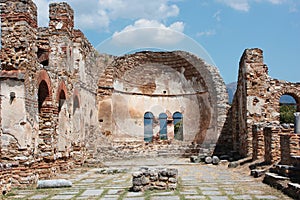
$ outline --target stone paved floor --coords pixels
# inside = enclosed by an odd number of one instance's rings
[[[63,178],[72,181],[73,186],[69,188],[45,189],[37,189],[33,188],[21,189],[15,189],[4,199],[28,199],[32,200],[49,199],[55,200],[64,199],[81,199],[126,200],[174,200],[193,199],[220,200],[235,199],[239,200],[250,199],[265,199],[269,200],[276,199],[290,199],[289,197],[251,177],[243,174],[238,171],[231,169],[221,165],[217,166],[209,165],[194,164],[188,163],[188,159],[164,159],[130,160],[106,163],[110,168],[117,169],[125,169],[129,172],[110,174],[103,174],[99,173],[99,168],[85,168],[72,170],[72,173],[59,175],[57,178]],[[179,169],[179,177],[180,181],[178,190],[173,191],[150,191],[134,193],[127,190],[131,187],[131,173],[141,166],[157,166],[173,167]]]

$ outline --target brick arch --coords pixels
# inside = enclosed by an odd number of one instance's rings
[[[63,80],[61,81],[60,82],[57,90],[56,101],[58,104],[58,112],[60,112],[62,107],[65,102],[65,99],[66,101],[68,97],[67,97],[68,95],[66,86],[64,81]]]
[[[65,95],[65,98],[68,99],[68,91],[66,87],[65,83],[62,79],[62,81],[60,81],[59,86],[57,92],[56,101],[58,102],[60,98],[60,94],[62,90],[63,91]]]
[[[49,91],[49,96],[52,97],[52,87],[51,80],[48,74],[45,70],[42,70],[38,72],[37,84],[37,88],[38,88],[41,82],[44,81],[45,81],[46,85],[47,84]]]
[[[210,141],[215,140],[215,143],[226,120],[220,115],[227,112],[228,104],[228,96],[225,84],[216,67],[209,65],[199,58],[194,55],[184,51],[164,52],[155,52],[145,51],[143,52],[138,52],[133,54],[117,57],[105,70],[100,76],[98,87],[99,112],[106,112],[105,108],[107,107],[112,108],[107,99],[112,96],[113,93],[119,90],[114,88],[114,84],[115,80],[121,79],[127,72],[131,72],[139,67],[150,64],[158,64],[169,67],[183,75],[185,79],[191,83],[191,89],[195,90],[196,97],[198,100],[200,113],[198,114],[203,118],[199,122],[199,132],[195,138],[194,141],[201,144],[206,138],[207,131],[210,129],[210,133],[214,135],[209,139]],[[141,93],[134,93],[134,95],[153,95],[151,92],[155,91],[155,86],[150,84],[145,87],[148,87],[149,94],[143,92],[143,88],[139,88]],[[200,93],[198,93],[198,87],[201,87]],[[109,108],[110,114],[112,117],[112,112]],[[127,91],[121,91],[121,92],[125,93]],[[102,106],[104,110],[100,110]],[[154,90],[151,90],[153,86]],[[182,95],[185,95],[184,91]],[[106,127],[110,128],[112,127],[108,126]]]
[[[37,80],[38,96],[38,109],[40,114],[42,111],[41,109],[44,107],[43,104],[46,101],[52,101],[52,86],[50,78],[48,74],[45,70],[42,70],[38,72]]]
[[[288,84],[282,89],[278,91],[275,95],[275,101],[276,109],[279,113],[280,97],[284,95],[288,95],[292,96],[295,100],[297,105],[297,111],[300,112],[300,88],[298,88],[292,85]]]
[[[75,111],[77,108],[80,108],[81,100],[80,101],[80,96],[78,88],[75,88],[73,94],[73,115]]]
[[[197,68],[181,55],[177,52],[155,52],[143,51],[145,52],[140,52],[133,54],[123,56],[116,59],[106,68],[104,73],[100,77],[98,84],[99,88],[112,88],[113,86],[114,79],[122,77],[125,73],[125,72],[135,68],[144,64],[148,64],[152,63],[166,65],[181,73],[184,68],[184,75],[187,80],[191,80],[196,77],[197,79],[201,84],[207,90],[206,82],[202,76]],[[205,63],[201,60],[198,60],[203,64]]]

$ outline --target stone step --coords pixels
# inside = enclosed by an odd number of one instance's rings
[[[287,192],[287,194],[295,199],[300,199],[300,184],[296,183],[288,183],[288,187],[285,191],[286,194]]]
[[[298,167],[300,168],[300,156],[291,156],[291,161],[293,166]]]
[[[271,186],[280,190],[282,190],[288,187],[288,182],[289,184],[290,180],[288,177],[281,176],[277,174],[269,172],[265,173],[265,178],[264,176],[263,182]]]
[[[264,174],[268,171],[266,170],[255,169],[251,170],[251,175],[256,178],[260,177],[264,175],[266,175]]]
[[[276,173],[282,176],[289,177],[293,182],[297,182],[300,183],[300,167],[298,167],[287,165],[276,165],[275,167],[270,169],[270,172],[275,173]]]

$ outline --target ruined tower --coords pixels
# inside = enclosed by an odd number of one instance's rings
[[[31,0],[13,1],[3,0],[5,1],[1,1],[1,21],[2,35],[1,39],[2,49],[1,68],[4,70],[22,70],[28,68],[35,66],[31,64],[36,60],[36,45],[37,19],[37,9],[35,4]]]

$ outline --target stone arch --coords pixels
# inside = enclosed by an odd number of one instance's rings
[[[38,148],[39,146],[39,151],[45,153],[45,155],[49,154],[51,155],[56,147],[55,146],[57,140],[55,132],[55,127],[56,125],[54,121],[54,113],[55,108],[52,101],[52,88],[51,81],[46,71],[42,69],[39,73],[37,81],[38,85],[37,84],[38,92],[38,100],[39,122],[39,136],[40,138]],[[53,142],[48,142],[51,141]]]
[[[173,115],[174,131],[174,138],[177,140],[183,140],[184,137],[183,132],[183,116],[181,112],[176,111]]]
[[[67,95],[68,95],[66,86],[64,81],[61,81],[58,88],[57,93],[56,100],[58,103],[58,111],[59,113],[63,105],[67,99]]]
[[[152,112],[146,112],[144,115],[144,141],[147,142],[151,142],[153,137],[153,122],[154,116]]]
[[[77,88],[75,88],[73,95],[73,114],[74,114],[76,110],[80,108],[80,97],[79,92]]]
[[[37,83],[38,93],[38,110],[40,114],[43,107],[43,103],[44,105],[45,101],[51,102],[52,100],[52,90],[51,81],[46,71],[44,70],[43,70],[39,72]]]
[[[289,84],[288,83],[285,87],[275,93],[275,110],[278,112],[280,112],[280,100],[281,96],[285,95],[289,95],[293,97],[295,99],[297,106],[297,112],[300,112],[300,89],[297,88]]]
[[[164,97],[178,101],[184,101],[186,98],[195,103],[196,110],[199,110],[197,116],[191,115],[186,119],[187,126],[183,126],[188,129],[191,125],[195,125],[197,132],[192,136],[186,137],[186,141],[192,141],[197,143],[212,142],[216,142],[224,124],[228,106],[228,97],[225,84],[219,73],[217,68],[206,63],[201,59],[190,53],[181,51],[167,52],[155,52],[146,51],[118,57],[107,67],[100,77],[98,84],[98,95],[99,105],[106,103],[110,103],[111,109],[106,113],[110,116],[116,116],[114,113],[114,94],[119,100],[123,100],[126,105],[126,98],[118,98],[121,96],[143,96],[150,99]],[[170,74],[175,74],[177,81],[184,85],[178,90],[174,89],[171,84],[164,88],[162,83],[157,84],[157,78],[152,70],[157,72],[161,71]],[[191,109],[187,111],[184,106],[179,105],[174,109],[165,109],[174,112],[178,110],[182,113],[192,113]],[[102,127],[102,132],[114,130],[111,126]],[[132,76],[137,78],[132,81]],[[144,110],[149,110],[151,108],[144,108]],[[147,80],[142,77],[149,77]],[[102,112],[100,105],[99,112]],[[164,82],[169,77],[165,77]],[[192,123],[192,119],[197,122]]]
[[[168,139],[167,136],[167,119],[168,117],[166,113],[160,113],[159,116],[159,121],[160,127],[159,132],[160,138],[161,140],[165,140]]]
[[[46,83],[48,88],[49,88],[49,91],[53,90],[52,89],[51,79],[50,78],[48,74],[45,70],[41,70],[40,72],[39,70],[37,82],[38,87],[42,81],[46,81],[44,82]],[[50,93],[49,95],[52,97],[52,94]]]
[[[68,94],[66,86],[64,80],[60,81],[60,82],[58,86],[56,98],[58,115],[57,126],[56,131],[57,129],[57,135],[58,139],[57,144],[57,150],[61,152],[66,151],[70,144],[68,142],[70,135],[69,136],[71,124],[70,123],[70,116],[67,102],[67,96]]]

